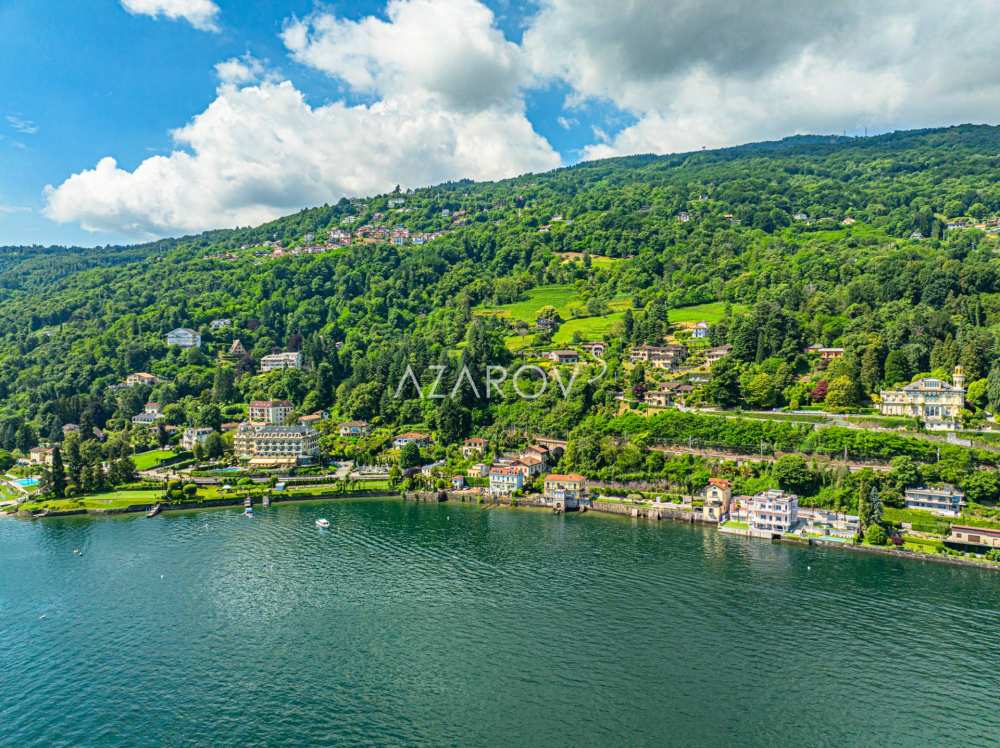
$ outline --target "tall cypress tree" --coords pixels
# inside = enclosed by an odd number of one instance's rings
[[[63,498],[65,495],[66,482],[63,463],[59,445],[53,447],[51,474],[52,493],[57,498]]]

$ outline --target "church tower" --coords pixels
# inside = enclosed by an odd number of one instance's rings
[[[954,387],[964,390],[965,381],[964,370],[962,366],[958,365],[954,370],[952,379]]]

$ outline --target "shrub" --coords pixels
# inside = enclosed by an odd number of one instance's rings
[[[885,531],[880,525],[872,524],[867,527],[864,533],[865,542],[871,545],[885,545],[887,541],[887,535]]]
[[[194,497],[197,492],[197,485],[193,483],[189,483],[184,485],[182,490],[185,495],[189,497]]]

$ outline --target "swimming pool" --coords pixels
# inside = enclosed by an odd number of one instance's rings
[[[22,478],[11,481],[15,484],[23,488],[33,487],[39,483],[39,479],[35,477],[31,477],[27,478]]]

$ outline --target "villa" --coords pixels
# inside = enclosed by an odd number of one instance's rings
[[[254,425],[282,425],[286,423],[292,414],[293,407],[291,402],[287,400],[256,400],[249,403],[249,422]]]
[[[474,478],[479,478],[486,477],[490,471],[490,467],[483,463],[477,463],[468,469],[466,473],[467,477]]]
[[[607,348],[603,342],[587,342],[580,345],[581,349],[593,356],[597,358],[603,357]]]
[[[370,432],[370,428],[367,421],[359,420],[353,420],[338,424],[338,432],[341,437],[362,437],[367,436]]]
[[[959,516],[964,502],[964,493],[953,486],[947,484],[938,488],[924,487],[906,489],[904,493],[905,506],[909,509],[916,509],[927,510],[943,516]]]
[[[232,325],[232,320],[227,318],[221,318],[219,319],[215,319],[210,322],[209,326],[212,331],[224,329]]]
[[[507,496],[522,488],[524,484],[524,475],[517,467],[511,466],[496,465],[490,468],[489,475],[489,494],[495,496]]]
[[[752,534],[764,537],[771,537],[785,533],[790,532],[798,520],[798,496],[776,489],[771,489],[750,498],[747,507],[747,520]]]
[[[579,358],[579,354],[574,350],[555,350],[546,354],[547,358],[558,364],[572,364],[578,362]]]
[[[208,427],[189,427],[184,430],[180,443],[182,448],[187,451],[193,451],[198,444],[204,444],[208,437],[214,430]]]
[[[546,502],[566,509],[575,508],[585,499],[586,479],[583,475],[575,474],[550,474],[545,477],[544,484],[544,494]]]
[[[155,385],[161,381],[158,377],[150,373],[144,372],[135,372],[127,376],[125,380],[125,385],[129,387],[139,385]]]
[[[730,481],[714,477],[709,479],[709,483],[703,491],[704,504],[702,510],[702,516],[705,521],[718,523],[728,514],[732,495],[732,487]]]
[[[923,378],[905,386],[900,390],[883,390],[880,394],[880,411],[882,415],[909,417],[922,421],[929,430],[956,430],[960,424],[960,414],[965,402],[964,372],[961,366],[955,366],[951,384],[936,378]]]
[[[709,333],[710,327],[708,323],[703,321],[695,325],[692,331],[692,338],[697,339],[706,339]]]
[[[482,454],[486,451],[487,443],[485,439],[478,437],[471,437],[464,440],[462,451],[463,456],[468,458],[476,454]]]
[[[710,367],[732,352],[732,346],[728,344],[715,347],[708,350],[705,355],[706,359],[706,364]]]
[[[201,335],[195,330],[188,328],[178,328],[167,333],[166,338],[167,345],[185,348],[197,348],[201,346]]]
[[[430,439],[429,435],[419,432],[409,432],[398,435],[393,441],[393,447],[400,448],[408,444],[413,443],[420,447],[427,447],[430,443]]]
[[[647,363],[654,367],[669,370],[673,370],[687,356],[687,347],[680,345],[654,346],[644,344],[631,349],[629,358],[632,363]]]
[[[42,465],[51,467],[53,463],[54,447],[40,447],[34,447],[29,450],[29,464],[34,465]]]
[[[265,355],[261,358],[260,363],[261,372],[267,372],[284,369],[301,369],[303,365],[303,357],[301,352],[295,351]]]

